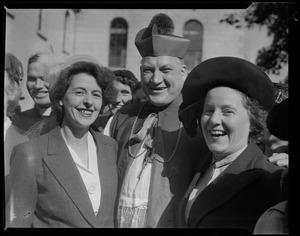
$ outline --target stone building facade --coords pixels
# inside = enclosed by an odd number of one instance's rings
[[[195,9],[82,9],[6,9],[5,36],[5,50],[14,54],[21,60],[25,69],[24,81],[26,81],[26,68],[28,58],[37,51],[52,51],[71,55],[76,54],[88,54],[97,58],[103,65],[113,69],[125,68],[131,70],[139,79],[139,64],[141,58],[134,44],[135,37],[138,31],[147,26],[154,15],[158,13],[166,13],[173,19],[175,27],[174,34],[191,38],[192,42],[186,60],[189,70],[202,61],[212,57],[221,56],[236,56],[254,62],[257,54],[258,49],[269,44],[272,40],[267,37],[266,29],[241,30],[227,24],[218,22],[228,13],[245,11],[242,9],[209,9],[205,10]],[[25,99],[20,102],[23,111],[32,107],[33,102],[28,94],[24,83],[23,91]],[[283,71],[280,76],[269,75],[273,81],[283,81],[287,73]]]

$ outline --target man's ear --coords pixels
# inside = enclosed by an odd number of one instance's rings
[[[184,63],[183,65],[182,63],[181,70],[183,81],[185,81],[185,78],[186,80],[188,74],[187,73],[187,67]]]
[[[141,64],[139,68],[140,70],[140,78],[142,78],[142,66]]]

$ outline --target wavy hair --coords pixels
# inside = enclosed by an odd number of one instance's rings
[[[60,124],[62,121],[64,116],[64,112],[62,108],[59,104],[60,100],[62,99],[65,94],[71,83],[72,77],[73,76],[80,73],[86,73],[94,77],[97,83],[102,90],[103,101],[101,110],[107,104],[108,100],[105,95],[105,91],[110,81],[114,75],[108,68],[100,66],[94,63],[84,61],[80,61],[73,64],[62,71],[59,76],[56,82],[51,89],[50,94],[51,105],[53,110],[56,114],[57,120]]]

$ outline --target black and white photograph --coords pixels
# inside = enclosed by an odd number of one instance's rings
[[[299,23],[299,13],[294,10],[297,4],[291,2],[207,3],[154,9],[156,3],[136,4],[89,4],[67,2],[63,4],[3,4],[4,24],[4,90],[3,233],[10,236],[16,231],[21,234],[23,228],[97,228],[118,230],[136,228],[177,229],[188,235],[204,233],[225,234],[292,234],[290,226],[290,191],[299,181],[289,187],[289,166],[299,155],[299,151],[291,151],[296,142],[292,140],[289,125],[291,87],[295,80],[291,61],[296,54],[291,37],[295,35],[291,26]],[[292,114],[299,120],[299,110]],[[299,169],[292,166],[292,174]],[[296,136],[299,136],[298,127],[296,123]],[[142,233],[134,230],[128,233]],[[289,163],[290,152],[293,157]]]

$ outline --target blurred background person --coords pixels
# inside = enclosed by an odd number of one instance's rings
[[[57,228],[72,227],[79,228],[102,227],[114,227],[113,214],[117,188],[117,177],[116,158],[118,147],[116,141],[90,129],[91,125],[97,117],[101,109],[103,100],[103,92],[107,87],[109,78],[106,77],[106,72],[96,59],[87,55],[75,55],[66,60],[56,78],[48,87],[54,114],[56,115],[59,125],[49,132],[22,144],[17,145],[12,153],[11,171],[8,177],[9,196],[6,208],[7,227],[46,227]]]
[[[124,106],[124,105],[129,104],[132,102],[133,91],[138,81],[134,74],[130,71],[128,70],[118,70],[114,71],[115,78],[110,82],[109,89],[111,89],[117,91],[117,93],[112,102],[107,105],[109,110],[112,114],[115,114],[117,110],[118,110]]]
[[[147,96],[146,96],[141,84],[141,81],[138,81],[134,89],[133,94],[133,102],[131,103],[138,103],[142,102],[147,101]]]
[[[279,83],[273,82],[274,88],[275,86],[276,95],[276,99],[275,104],[279,104],[280,103],[288,98],[289,94],[288,84],[284,83]]]
[[[264,142],[266,145],[266,152],[271,158],[275,158],[279,155],[286,153],[288,157],[289,150],[289,134],[288,115],[289,111],[288,106],[289,100],[287,97],[286,99],[275,105],[269,113],[266,121],[268,130],[269,130],[268,136],[264,137]],[[288,169],[286,170],[282,184],[285,189],[282,194],[287,194],[282,196],[283,201],[282,201],[266,210],[262,216],[261,216],[256,224],[254,231],[255,234],[289,234],[289,204],[288,199],[289,188]],[[277,160],[284,162],[279,164],[283,165],[287,165],[288,158],[285,160]]]
[[[274,135],[274,134],[280,131],[281,132],[287,132],[287,130],[282,129],[281,126],[282,126],[286,125],[281,123],[279,128],[278,126],[277,130],[273,125],[272,130],[276,129],[275,133],[271,134],[270,133],[269,128],[271,121],[271,120],[278,119],[282,119],[282,122],[286,122],[288,121],[288,117],[284,115],[280,117],[276,118],[272,115],[273,116],[268,116],[267,127],[268,128],[265,135],[259,144],[260,148],[263,150],[264,154],[270,157],[274,154],[273,153],[272,149],[276,148],[279,145],[286,143],[288,141],[280,140]],[[276,94],[275,106],[276,106],[287,99],[288,99],[288,84],[283,83],[279,83],[273,82]],[[283,161],[288,161],[287,155],[284,154],[289,153],[285,151],[287,150],[282,150],[282,153],[279,156],[278,154],[281,150],[276,150],[277,154],[270,158],[271,161],[277,163],[281,165],[283,164]],[[276,112],[276,114],[280,116],[280,114],[276,111],[277,109],[271,112]],[[278,122],[274,122],[274,123],[279,124]],[[287,106],[287,103],[284,105]],[[282,145],[285,146],[287,145]],[[275,158],[276,155],[276,160]]]
[[[17,115],[13,121],[13,124],[19,128],[27,131],[37,122],[50,116],[51,112],[51,105],[49,95],[49,84],[45,80],[50,69],[55,60],[55,55],[52,53],[37,53],[28,58],[27,73],[27,79],[26,84],[28,92],[33,100],[34,102],[34,107],[28,110],[24,111]]]
[[[265,121],[268,112],[275,103],[275,90],[269,77],[255,65],[243,59],[231,57],[219,57],[205,60],[192,70],[185,81],[182,92],[183,96],[183,102],[180,107],[180,117],[188,133],[193,136],[197,133],[196,128],[199,124],[208,147],[212,153],[213,159],[211,163],[208,162],[206,168],[201,169],[191,183],[179,208],[179,215],[178,220],[180,227],[243,230],[252,233],[259,217],[264,211],[281,200],[282,188],[280,184],[282,180],[282,174],[285,168],[271,163],[256,144],[263,137],[266,128]]]
[[[21,129],[12,124],[12,119],[14,119],[15,113],[19,106],[19,101],[22,94],[21,89],[21,85],[23,78],[23,68],[21,63],[14,55],[10,53],[6,53],[5,56],[4,82],[4,156],[5,176],[7,176],[10,170],[9,161],[12,149],[17,144],[27,140],[27,138],[24,133],[24,130]]]
[[[289,129],[288,122],[289,117],[288,115],[289,111],[288,109],[289,99],[286,99],[280,103],[275,105],[273,109],[270,112],[268,116],[266,121],[268,130],[267,134],[263,139],[264,144],[265,142],[265,153],[267,156],[271,156],[276,153],[289,153],[289,142],[288,133]]]
[[[101,132],[108,123],[108,127],[112,117],[116,112],[118,110],[127,104],[132,104],[133,92],[135,87],[138,80],[132,72],[128,70],[117,70],[113,72],[114,76],[110,82],[108,87],[105,92],[107,97],[109,98],[108,103],[104,108],[104,109],[100,115],[94,123],[93,126]]]

